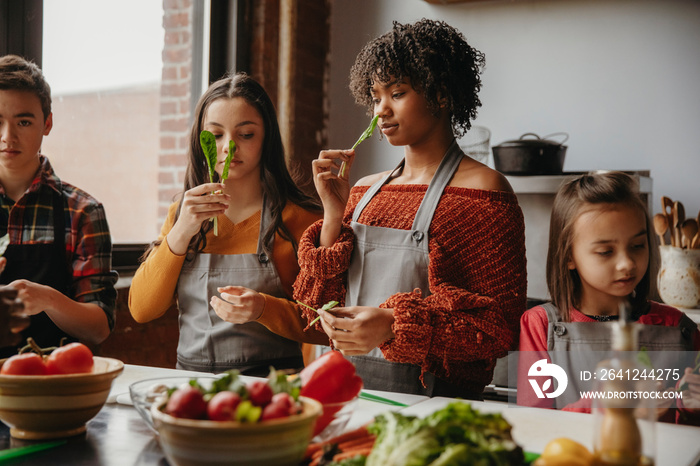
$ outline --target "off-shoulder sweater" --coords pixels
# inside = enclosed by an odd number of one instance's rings
[[[422,296],[419,291],[389,295],[380,307],[393,309],[394,321],[392,328],[395,337],[383,343],[380,348],[385,358],[390,361],[420,365],[421,369],[478,394],[491,380],[496,359],[517,348],[520,317],[526,308],[526,267],[523,214],[513,193],[453,187],[448,186],[441,197],[429,228],[429,296]],[[332,299],[344,303],[348,268],[353,248],[354,236],[350,224],[355,207],[369,186],[356,186],[351,190],[340,235],[334,246],[318,247],[322,221],[314,223],[303,235],[299,245],[300,272],[294,284],[294,297],[317,308]],[[409,230],[428,185],[385,185],[361,213],[358,223],[387,228]],[[317,315],[304,308],[305,317],[311,322]]]
[[[175,255],[168,246],[166,237],[174,225],[177,203],[173,203],[170,208],[159,237],[163,242],[151,252],[134,275],[129,294],[129,306],[131,314],[137,322],[144,323],[162,316],[176,300],[178,278],[185,260],[185,255]],[[263,294],[265,301],[263,312],[257,321],[273,332],[293,340],[319,344],[328,344],[328,339],[323,332],[303,331],[307,323],[302,317],[297,305],[291,300],[293,283],[299,270],[297,259],[292,244],[276,234],[273,245],[272,259],[278,273],[287,298],[278,298]],[[255,253],[257,249],[261,212],[259,211],[248,218],[234,225],[225,215],[218,216],[218,236],[213,235],[213,230],[206,235],[207,242],[203,252],[214,254],[246,254]],[[320,214],[312,213],[292,203],[287,203],[282,214],[283,221],[293,236],[298,240],[309,225],[320,218]]]

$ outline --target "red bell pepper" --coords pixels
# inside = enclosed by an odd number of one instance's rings
[[[324,413],[317,419],[313,436],[317,435],[330,423],[337,412],[342,409],[342,405],[332,406],[327,405],[346,402],[351,400],[359,394],[362,387],[362,379],[356,374],[354,365],[338,351],[331,351],[318,358],[302,370],[299,374],[302,383],[300,395],[318,400],[324,407]]]

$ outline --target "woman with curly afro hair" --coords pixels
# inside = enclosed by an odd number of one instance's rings
[[[366,388],[427,395],[478,399],[491,379],[496,359],[516,348],[520,317],[526,306],[526,271],[523,215],[510,185],[501,174],[464,155],[454,138],[468,131],[481,103],[478,97],[485,56],[470,46],[459,31],[443,22],[424,19],[412,24],[395,23],[392,30],[367,44],[358,55],[350,74],[350,88],[357,102],[368,107],[371,114],[378,117],[378,128],[391,145],[404,147],[405,159],[393,170],[363,177],[351,190],[347,178],[355,156],[355,150],[324,150],[313,163],[314,183],[324,206],[324,218],[306,229],[299,246],[300,273],[295,283],[295,298],[316,308],[333,299],[341,305],[326,311],[304,310],[309,322],[321,314],[314,327],[327,333],[330,345],[352,359]]]

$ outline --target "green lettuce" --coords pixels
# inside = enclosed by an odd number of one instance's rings
[[[215,168],[218,160],[216,142],[215,136],[210,132],[205,130],[200,132],[200,143],[207,163],[210,181],[212,184],[215,180]],[[236,148],[235,142],[232,139],[229,143],[229,151],[223,167],[221,179],[222,184],[228,177],[228,174],[231,161],[233,160]],[[214,235],[218,235],[218,220],[215,216],[210,219],[214,224]]]
[[[478,465],[491,466],[524,464],[523,450],[512,440],[510,424],[498,413],[482,413],[472,408],[470,404],[462,402],[454,402],[422,419],[393,412],[380,414],[369,427],[369,431],[377,435],[376,443],[366,461],[366,466],[423,466]]]

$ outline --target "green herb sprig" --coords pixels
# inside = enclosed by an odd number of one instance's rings
[[[364,131],[356,142],[352,147],[351,150],[356,148],[362,142],[371,137],[377,125],[378,121],[379,115],[375,115],[367,129]],[[343,162],[340,168],[339,172],[341,177],[345,177],[345,169],[347,163]]]
[[[209,172],[210,182],[214,183],[215,171],[215,167],[218,160],[216,142],[215,136],[210,132],[205,130],[200,133],[200,143],[205,156]],[[229,143],[229,151],[223,167],[221,179],[222,184],[228,177],[229,167],[232,160],[233,160],[236,148],[235,142],[232,139]],[[215,216],[209,219],[214,223],[214,235],[218,237],[218,220]]]
[[[335,301],[329,301],[328,303],[324,304],[321,308],[321,310],[326,311],[327,311],[333,308],[339,304],[339,302]],[[302,302],[297,300],[296,302],[300,305],[304,306],[309,309],[313,311],[318,313],[318,310]],[[312,321],[309,325],[309,327],[312,327],[321,317],[319,313],[319,316]]]

